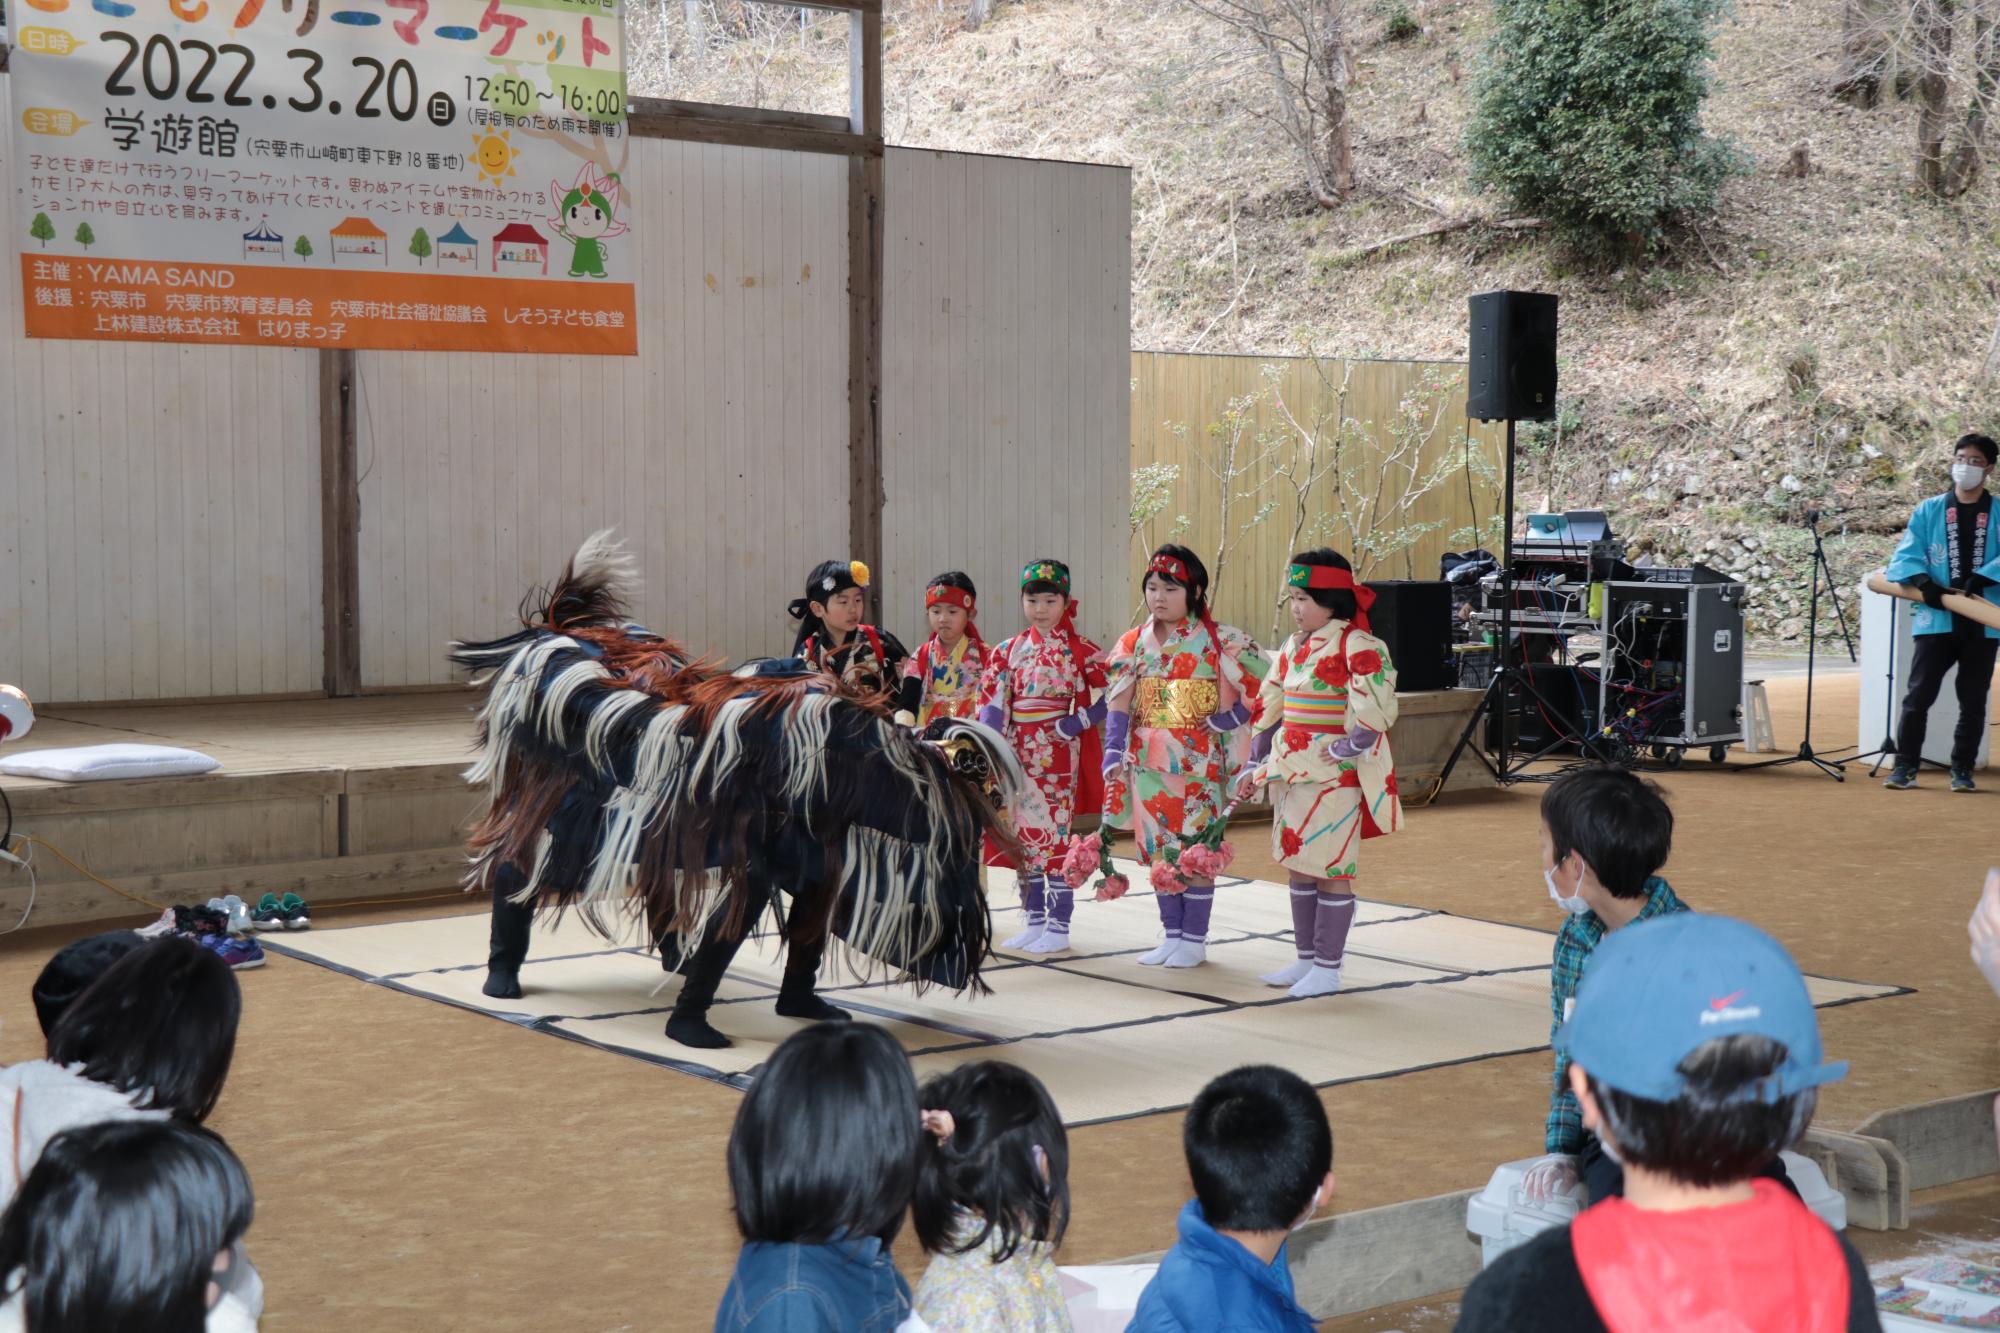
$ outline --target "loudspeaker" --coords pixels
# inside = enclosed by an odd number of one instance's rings
[[[1580,668],[1571,665],[1533,664],[1522,667],[1526,680],[1541,697],[1537,698],[1513,685],[1487,716],[1487,749],[1498,750],[1503,726],[1511,749],[1519,753],[1532,753],[1555,747],[1550,753],[1581,753],[1581,741],[1598,731],[1596,685]]]
[[[1557,297],[1553,294],[1502,290],[1471,295],[1470,299],[1467,415],[1478,420],[1547,420],[1555,417],[1557,380]]]
[[[1409,580],[1386,580],[1367,583],[1377,596],[1369,612],[1372,633],[1387,644],[1399,691],[1421,691],[1451,688],[1457,684],[1451,649],[1452,600],[1449,583],[1443,581]]]

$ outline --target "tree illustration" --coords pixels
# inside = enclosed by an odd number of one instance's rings
[[[91,245],[96,243],[96,236],[87,221],[79,224],[74,237],[76,243],[87,251]]]
[[[301,234],[297,239],[293,248],[295,254],[302,258],[311,258],[314,252],[310,239]]]
[[[431,241],[425,229],[420,226],[414,233],[409,246],[409,252],[416,257],[420,264],[433,253]]]
[[[52,222],[46,214],[38,212],[33,219],[30,230],[30,235],[39,241],[45,249],[47,243],[55,237],[55,232]]]

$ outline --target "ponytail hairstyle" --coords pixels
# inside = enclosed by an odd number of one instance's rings
[[[815,566],[805,582],[805,595],[792,601],[787,608],[790,616],[801,623],[791,654],[796,657],[823,628],[825,622],[810,608],[813,601],[825,605],[832,597],[849,588],[869,586],[870,574],[867,566],[859,561],[826,560]]]
[[[1351,622],[1356,620],[1359,610],[1355,593],[1347,589],[1298,588],[1318,604],[1329,611],[1334,618]],[[1291,565],[1327,567],[1352,572],[1352,567],[1348,559],[1330,548],[1322,547],[1294,554],[1291,558]]]
[[[1005,1262],[1025,1243],[1060,1245],[1069,1217],[1066,1132],[1045,1086],[1032,1074],[1010,1063],[986,1061],[964,1064],[925,1082],[919,1093],[926,1129],[920,1152],[912,1215],[919,1240],[928,1254],[976,1252],[997,1236],[993,1261]],[[976,1229],[963,1231],[965,1214]]]
[[[952,596],[939,598],[938,591],[947,589],[964,594],[964,602],[967,613],[966,637],[983,653],[986,646],[977,626],[976,615],[977,590],[971,578],[962,571],[953,570],[938,574],[929,581],[926,588],[926,608],[936,600],[960,600]]]

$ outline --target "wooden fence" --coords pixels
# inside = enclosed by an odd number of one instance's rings
[[[1436,578],[1442,553],[1498,541],[1503,431],[1499,424],[1469,423],[1464,414],[1464,363],[1133,353],[1131,560],[1134,603],[1147,554],[1161,541],[1178,540],[1200,554],[1214,575],[1216,616],[1262,638],[1280,627],[1277,604],[1284,563],[1293,550],[1327,544],[1349,556],[1366,578]]]

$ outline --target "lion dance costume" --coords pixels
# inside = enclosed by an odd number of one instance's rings
[[[490,892],[493,912],[486,994],[516,999],[535,912],[576,910],[598,934],[617,939],[618,917],[637,913],[668,968],[686,974],[666,1029],[669,1037],[692,1047],[730,1044],[705,1018],[734,952],[768,907],[777,917],[786,956],[778,1012],[807,1019],[844,1017],[814,992],[819,962],[831,941],[858,976],[886,973],[913,984],[976,989],[991,930],[978,875],[984,838],[1001,833],[994,806],[1023,781],[1003,741],[974,724],[946,723],[929,743],[892,723],[880,692],[863,693],[795,659],[755,663],[731,674],[624,619],[635,565],[606,532],[588,539],[552,589],[529,595],[519,632],[491,642],[453,644],[451,658],[488,691],[480,719],[480,754],[467,779],[490,786],[492,805],[471,833],[467,886]]]

